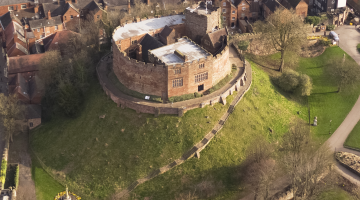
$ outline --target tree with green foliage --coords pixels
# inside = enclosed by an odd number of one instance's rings
[[[6,131],[5,130],[5,135],[7,140],[13,141],[13,135],[16,131],[18,126],[17,120],[23,120],[25,110],[24,106],[20,103],[16,95],[12,95],[6,96],[2,93],[0,95],[0,111],[1,119]]]
[[[326,26],[326,30],[329,31],[335,30],[335,25],[331,24],[330,24]]]
[[[241,41],[239,41],[238,46],[239,49],[245,51],[246,51],[250,43],[249,41],[245,40]]]
[[[332,81],[333,82],[337,84],[339,93],[340,92],[345,88],[351,88],[359,84],[360,80],[360,69],[359,65],[355,62],[351,60],[346,59],[345,54],[344,55],[343,59],[334,58],[329,60],[328,64],[325,67],[325,72],[327,75]]]
[[[301,50],[301,46],[306,42],[306,32],[305,25],[300,17],[293,10],[289,10],[281,8],[278,8],[275,12],[266,18],[265,21],[257,21],[254,26],[255,28],[255,32],[262,32],[262,40],[264,45],[274,49],[281,53],[281,63],[279,69],[280,72],[283,72],[285,56],[286,56],[286,52],[292,51],[293,52],[297,52]]]
[[[317,16],[308,16],[305,18],[305,22],[309,24],[313,24],[314,26],[319,24],[321,20],[321,18]]]
[[[300,74],[300,73],[290,69],[285,70],[280,76],[274,78],[274,80],[275,84],[279,86],[282,89],[287,92],[295,93],[301,96],[308,96],[311,94],[312,86],[312,81],[310,77],[308,75],[304,74]]]

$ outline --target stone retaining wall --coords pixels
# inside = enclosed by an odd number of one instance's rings
[[[163,114],[174,114],[180,116],[182,116],[186,111],[197,108],[201,108],[207,105],[213,105],[219,102],[226,104],[226,97],[231,94],[235,91],[240,91],[240,88],[246,84],[247,76],[247,66],[244,64],[245,69],[243,73],[234,80],[232,81],[232,85],[223,93],[215,97],[210,97],[211,95],[204,96],[200,98],[195,99],[196,101],[203,100],[199,103],[194,103],[194,99],[186,101],[182,102],[181,106],[177,106],[175,102],[174,104],[169,103],[165,104],[161,103],[155,103],[148,101],[131,97],[122,93],[114,86],[110,82],[106,82],[107,80],[107,75],[106,68],[107,60],[112,58],[111,52],[103,57],[96,68],[98,77],[100,84],[107,95],[116,103],[118,107],[127,108],[125,107],[135,110],[139,113],[147,113],[156,115]],[[186,102],[190,102],[187,105]]]

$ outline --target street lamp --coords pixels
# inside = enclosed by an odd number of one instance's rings
[[[332,120],[330,120],[330,123],[329,134],[331,134],[331,124]]]

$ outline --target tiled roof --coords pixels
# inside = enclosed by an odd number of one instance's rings
[[[0,2],[0,6],[4,6],[9,5],[18,4],[32,2],[34,1],[26,0],[1,0]]]
[[[29,21],[30,28],[32,29],[41,28],[45,26],[46,27],[50,27],[62,24],[61,16],[56,16],[49,19],[42,19]]]
[[[14,57],[9,57],[9,62],[8,73],[11,74],[25,72],[38,71],[38,66],[41,60],[41,58],[46,54],[31,54],[29,55],[20,56]]]
[[[80,34],[77,33],[69,30],[65,30],[57,32],[56,33],[44,39],[43,42],[45,49],[45,51],[55,50],[59,50],[59,45],[67,43],[69,38],[73,36],[79,36],[80,38]]]
[[[25,118],[28,119],[34,119],[41,118],[41,106],[39,105],[31,104],[27,104],[26,107]]]
[[[83,8],[83,9],[88,11],[93,14],[94,14],[100,10],[99,5],[93,1],[92,1],[87,5]]]
[[[228,34],[226,29],[224,28],[221,29],[211,33],[208,33],[210,40],[213,46],[222,38],[227,36]]]
[[[51,14],[51,17],[60,16],[58,15],[63,15],[67,9],[67,4],[63,3],[59,5],[57,2],[53,2],[55,3],[43,3],[42,6],[43,4],[44,17],[48,18],[48,13],[50,10]]]
[[[128,4],[128,0],[104,0],[104,3],[108,5],[106,6],[119,6],[126,5]],[[133,0],[131,0],[131,4],[133,4]]]

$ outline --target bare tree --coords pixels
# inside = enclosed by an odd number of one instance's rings
[[[272,146],[262,136],[258,136],[252,141],[247,150],[246,154],[246,159],[244,164],[245,166],[245,179],[250,189],[254,194],[254,200],[259,199],[269,199],[269,192],[271,188],[272,184],[276,177],[277,169],[275,161],[272,157],[274,150]]]
[[[2,92],[0,95],[0,113],[2,121],[6,130],[6,139],[9,139],[12,143],[13,139],[13,135],[16,131],[17,124],[17,120],[23,120],[23,115],[25,110],[23,105],[19,102],[17,97],[14,95],[5,96]]]
[[[294,193],[294,200],[299,199],[308,199],[313,196],[319,188],[319,182],[331,169],[333,161],[331,153],[326,145],[322,145],[320,148],[311,140],[310,133],[310,127],[300,120],[296,120],[291,126],[289,131],[284,135],[282,147],[280,150],[280,162],[284,170],[291,181],[291,187]]]
[[[332,81],[333,82],[337,84],[339,93],[344,87],[352,87],[359,84],[360,78],[360,69],[359,65],[355,62],[351,60],[345,59],[345,53],[343,59],[336,58],[330,59],[326,67],[325,68],[325,72]]]
[[[293,10],[289,10],[282,8],[278,8],[275,12],[266,18],[264,22],[258,20],[255,24],[255,32],[261,32],[263,37],[262,39],[265,44],[281,53],[281,62],[279,70],[281,72],[283,71],[285,58],[289,52],[295,52],[299,51],[301,47],[306,41],[306,35],[305,26],[302,20]]]

